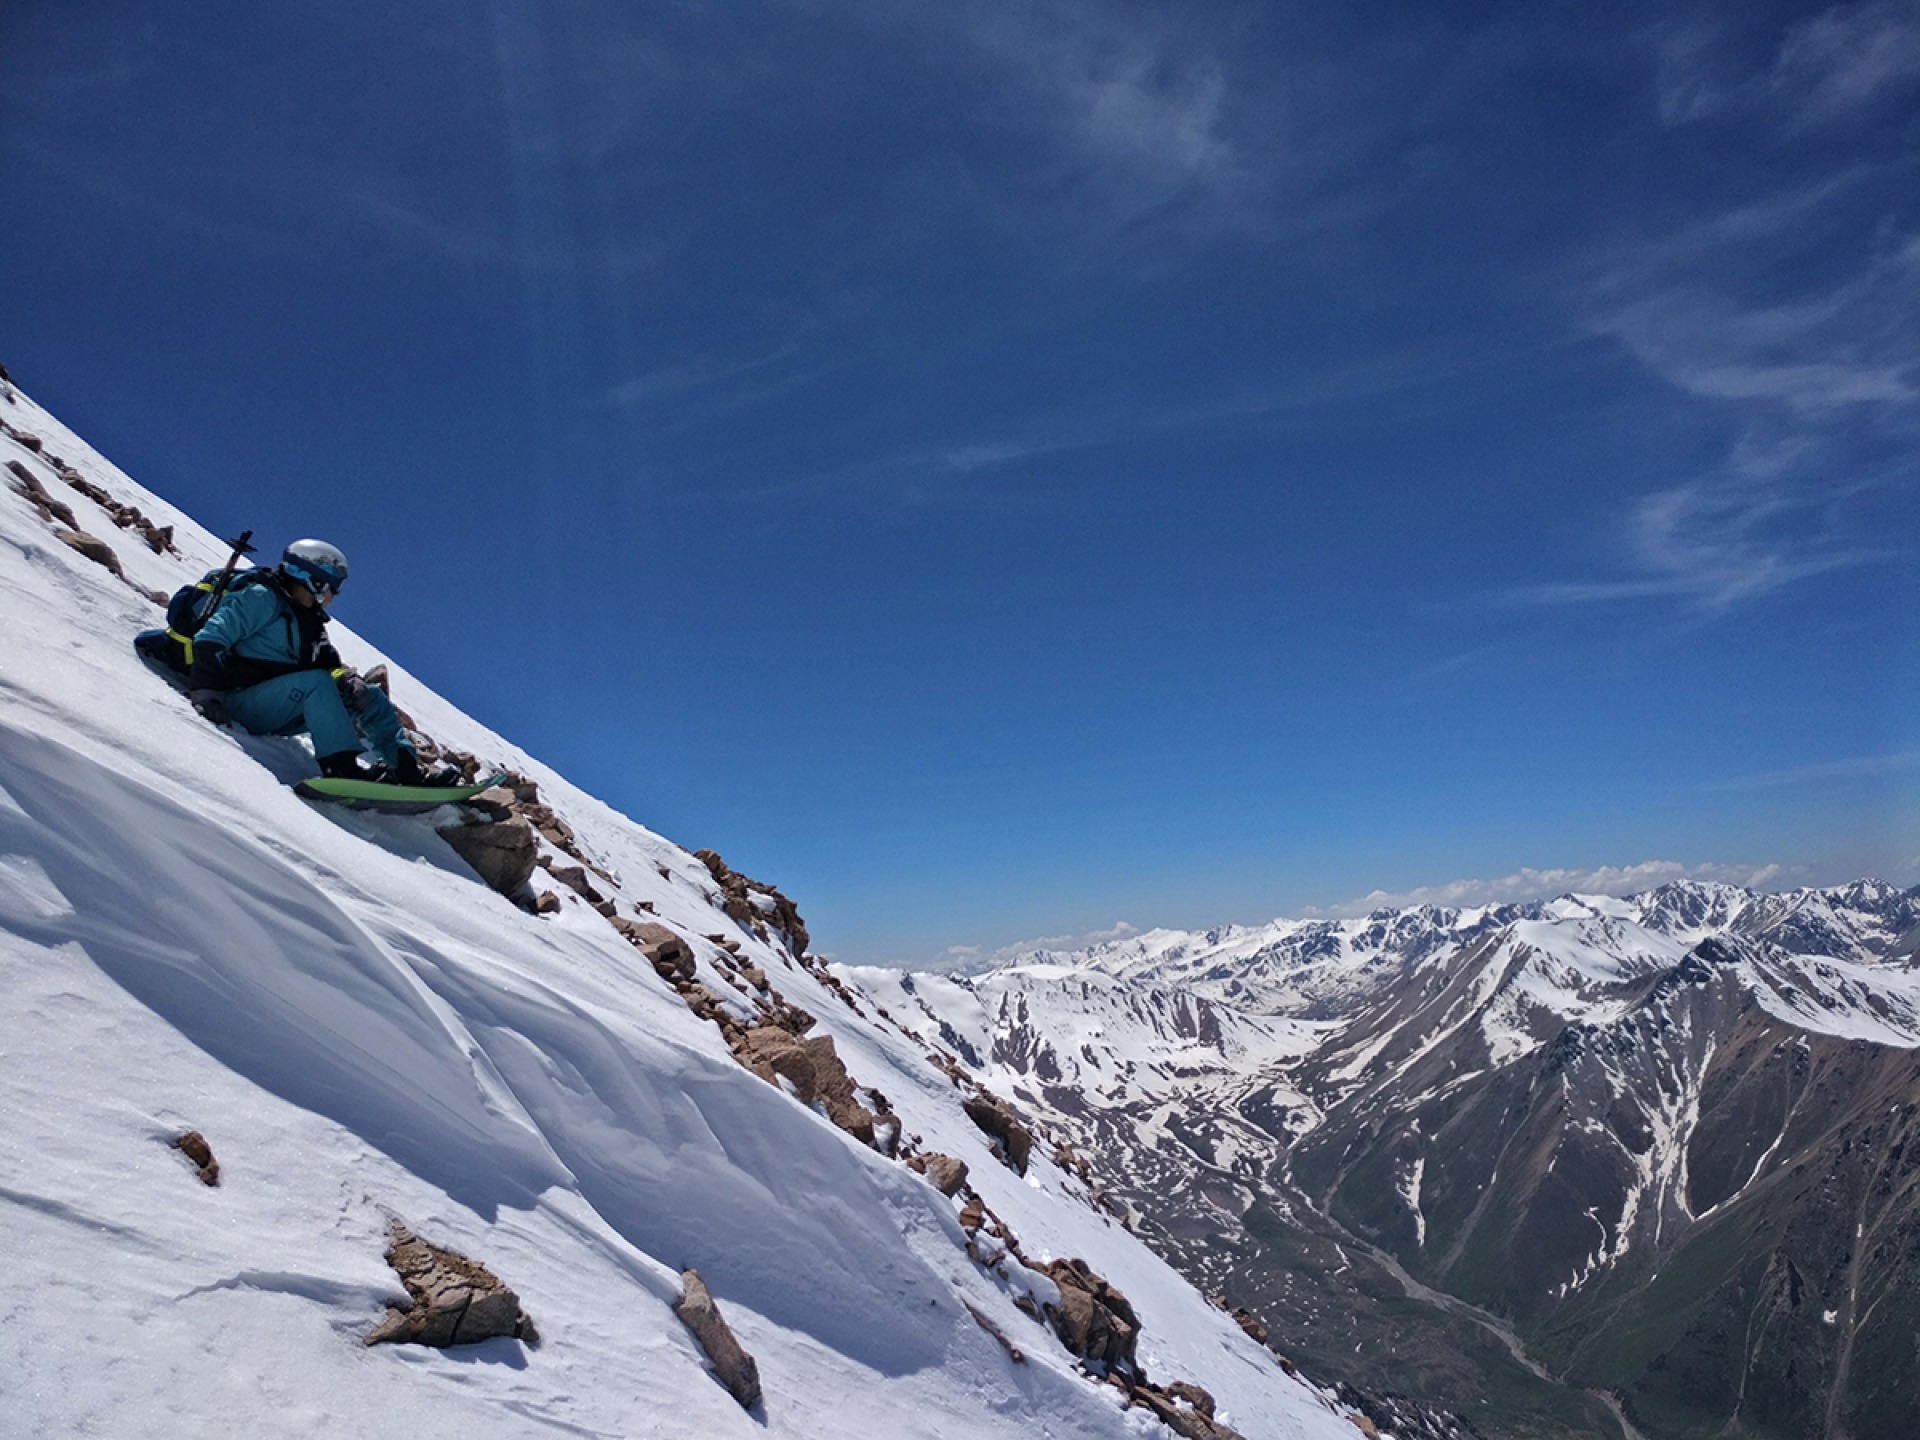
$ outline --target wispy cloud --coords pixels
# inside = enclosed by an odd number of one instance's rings
[[[1906,0],[1866,0],[1857,4],[1839,5],[1785,28],[1765,65],[1741,70],[1717,25],[1695,18],[1667,26],[1653,37],[1657,57],[1656,94],[1660,117],[1671,126],[1731,116],[1770,115],[1788,132],[1818,129],[1862,118],[1920,82],[1920,16]]]
[[[1872,0],[1868,3],[1836,7],[1790,28],[1767,80],[1769,89],[1797,105],[1797,118],[1802,125],[1826,123],[1863,110],[1920,82],[1920,13],[1906,0]]]
[[[1620,578],[1567,582],[1526,588],[1516,593],[1520,600],[1549,604],[1571,604],[1667,597],[1688,600],[1709,611],[1720,611],[1826,572],[1885,560],[1897,552],[1835,533],[1826,516],[1835,498],[1785,481],[1735,476],[1687,485],[1640,498],[1628,519],[1626,543],[1636,574]]]
[[[1713,246],[1714,231],[1695,231],[1675,245],[1632,258],[1605,282],[1593,329],[1616,338],[1646,366],[1682,389],[1705,398],[1776,403],[1810,420],[1826,419],[1857,407],[1913,407],[1920,396],[1920,239],[1908,235],[1878,246],[1856,267],[1788,299],[1760,303],[1734,292],[1742,273],[1731,243]],[[1780,224],[1805,211],[1813,193],[1775,199],[1766,210]],[[1755,235],[1763,221],[1749,208],[1717,230],[1728,239]]]
[[[1844,174],[1774,191],[1684,225],[1662,240],[1612,252],[1589,284],[1589,329],[1619,342],[1649,373],[1719,412],[1709,423],[1735,422],[1739,438],[1693,479],[1638,497],[1620,518],[1619,545],[1626,572],[1528,588],[1517,598],[1551,605],[1669,597],[1715,612],[1837,570],[1911,556],[1912,538],[1870,530],[1868,498],[1912,488],[1916,480],[1911,437],[1920,424],[1920,236],[1891,229],[1880,201],[1889,178],[1884,167],[1862,165]]]
[[[1345,904],[1314,913],[1325,918],[1353,918],[1379,910],[1425,905],[1448,908],[1461,908],[1544,899],[1567,893],[1619,896],[1634,894],[1680,880],[1715,881],[1758,889],[1773,883],[1789,873],[1777,863],[1757,866],[1714,864],[1688,865],[1671,861],[1654,860],[1626,866],[1544,869],[1525,868],[1496,879],[1464,879],[1397,893],[1377,890]]]
[[[1703,790],[1715,792],[1749,791],[1841,781],[1881,778],[1920,768],[1920,750],[1851,757],[1804,766],[1738,777],[1702,786]]]
[[[1047,118],[1055,145],[1095,172],[1094,180],[1114,202],[1129,207],[1148,207],[1182,190],[1224,184],[1235,172],[1235,150],[1225,131],[1226,85],[1220,60],[1204,44],[1115,10],[1060,5],[1024,7],[980,6],[953,12],[965,40],[1024,85],[1028,105]]]
[[[971,945],[949,946],[933,967],[960,973],[973,973],[992,969],[1041,952],[1072,953],[1123,940],[1141,933],[1137,927],[1123,921],[1109,927],[1076,934],[1066,934],[1037,937],[994,948]]]

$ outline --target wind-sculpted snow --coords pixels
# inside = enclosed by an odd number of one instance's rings
[[[330,1116],[469,1206],[491,1215],[503,1203],[524,1205],[567,1174],[491,1067],[467,1049],[457,1019],[435,1005],[432,994],[320,889],[261,848],[57,743],[0,724],[0,846],[14,857],[32,857],[51,890],[67,902],[53,915],[0,889],[0,925],[44,947],[73,944],[124,987],[224,1064],[287,1101]]]

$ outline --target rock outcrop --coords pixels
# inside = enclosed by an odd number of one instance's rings
[[[1135,1356],[1140,1320],[1125,1295],[1091,1270],[1083,1259],[1062,1259],[1038,1267],[1058,1286],[1060,1302],[1050,1315],[1056,1334],[1071,1352],[1098,1366],[1132,1372],[1138,1368]]]
[[[538,841],[532,826],[523,818],[512,814],[506,818],[491,820],[471,818],[439,827],[438,832],[491,889],[513,898],[521,895],[537,865]]]
[[[870,1146],[875,1141],[874,1114],[855,1097],[855,1085],[838,1056],[832,1036],[800,1036],[776,1024],[756,1025],[729,1037],[736,1059],[774,1085],[783,1082],[800,1103],[820,1108],[832,1122]]]
[[[773,887],[733,872],[713,849],[702,849],[695,852],[721,889],[721,909],[733,920],[763,939],[769,939],[769,928],[781,932],[788,950],[797,958],[805,954],[810,944],[810,937],[793,901]]]
[[[941,1194],[951,1197],[957,1194],[968,1178],[969,1168],[964,1161],[944,1154],[934,1153],[909,1163],[916,1169],[921,1171]]]

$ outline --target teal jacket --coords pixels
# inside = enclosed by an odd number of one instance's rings
[[[306,669],[335,670],[342,662],[325,634],[326,617],[319,605],[303,608],[287,596],[277,572],[266,571],[227,592],[193,640],[192,688],[233,690]]]

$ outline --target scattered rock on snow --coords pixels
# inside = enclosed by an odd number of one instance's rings
[[[999,1153],[1004,1162],[1018,1174],[1023,1175],[1027,1172],[1033,1140],[1031,1133],[1018,1119],[1006,1103],[987,1092],[982,1091],[963,1100],[963,1110],[978,1128],[1001,1143]]]
[[[172,1143],[173,1147],[179,1150],[196,1166],[198,1178],[210,1188],[219,1184],[220,1167],[203,1135],[198,1130],[190,1130],[176,1137]]]
[[[1015,1364],[1024,1364],[1026,1357],[1022,1351],[988,1315],[970,1303],[966,1303],[965,1307],[978,1326],[1000,1343]]]
[[[668,927],[656,922],[628,920],[624,917],[613,917],[615,928],[643,953],[663,977],[691,981],[696,973],[696,962],[691,949],[683,937]]]
[[[913,1167],[922,1170],[929,1182],[944,1195],[950,1197],[956,1194],[967,1180],[969,1169],[964,1161],[944,1154],[936,1153],[925,1157],[924,1164]]]
[[[739,1343],[726,1323],[703,1280],[696,1270],[688,1269],[682,1274],[683,1294],[673,1309],[706,1352],[715,1374],[744,1409],[751,1409],[762,1397],[756,1361]]]
[[[517,1295],[482,1265],[420,1239],[398,1220],[390,1222],[392,1242],[386,1256],[407,1290],[412,1303],[405,1311],[392,1307],[366,1339],[366,1343],[413,1343],[444,1348],[506,1335],[533,1345],[539,1341],[532,1322],[522,1309]]]
[[[1039,1267],[1059,1287],[1060,1304],[1049,1309],[1055,1332],[1072,1353],[1109,1369],[1120,1367],[1134,1372],[1139,1323],[1137,1313],[1121,1292],[1091,1270],[1083,1259],[1062,1259]]]
[[[768,926],[783,933],[788,950],[797,958],[804,955],[810,943],[810,937],[793,901],[771,886],[750,879],[731,870],[716,852],[708,848],[694,852],[721,888],[721,908],[730,918],[764,938],[768,938]]]
[[[116,554],[106,542],[86,532],[61,527],[54,530],[55,538],[89,559],[105,567],[118,577],[125,578]]]
[[[44,521],[78,531],[79,523],[70,507],[52,497],[29,468],[17,460],[8,460],[7,467],[14,477],[13,488],[31,503]]]

